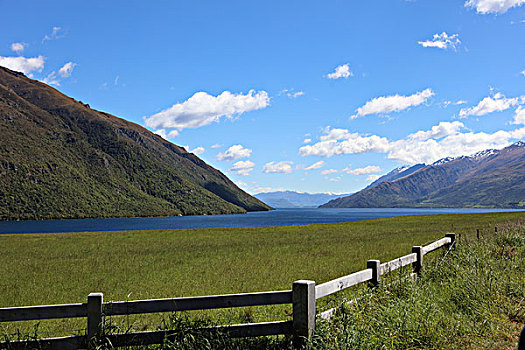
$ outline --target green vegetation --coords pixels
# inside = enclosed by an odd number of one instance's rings
[[[42,83],[27,78],[21,74],[0,67],[0,167],[0,220],[16,220],[70,218],[156,216],[237,213],[258,210],[269,210],[268,206],[241,190],[223,174],[205,163],[196,156],[137,125],[108,114],[96,111]]]
[[[508,213],[418,216],[390,218],[341,224],[257,228],[108,232],[97,233],[0,235],[0,245],[4,248],[0,263],[4,267],[0,272],[0,307],[46,304],[84,302],[90,292],[102,291],[106,301],[110,301],[290,289],[293,281],[299,279],[311,279],[319,283],[363,269],[367,260],[376,258],[384,261],[410,253],[410,247],[432,241],[451,231],[461,235],[463,241],[475,234],[478,227],[486,237],[494,231],[494,227],[525,218],[524,212]],[[270,308],[231,309],[219,314],[193,314],[195,318],[210,317],[221,322],[264,321],[289,318],[289,305]],[[84,320],[57,320],[41,322],[39,330],[44,336],[84,328]],[[145,329],[147,323],[154,328],[160,324],[160,318],[137,316],[137,318],[114,318],[111,322],[124,328],[131,323],[139,329]],[[1,325],[3,332],[12,334],[17,326],[27,331],[33,328],[31,322]]]

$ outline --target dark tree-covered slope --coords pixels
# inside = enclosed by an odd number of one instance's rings
[[[124,217],[235,213],[270,209],[268,206],[241,190],[221,172],[208,165],[196,156],[154,134],[138,125],[105,113],[94,110],[87,105],[66,96],[50,86],[26,77],[21,73],[0,67],[0,220],[105,217]]]

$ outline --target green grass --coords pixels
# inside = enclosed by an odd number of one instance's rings
[[[518,335],[525,322],[525,221],[518,225],[509,224],[499,228],[498,234],[484,235],[480,241],[470,236],[465,239],[444,260],[434,259],[427,263],[421,277],[415,282],[409,280],[389,287],[381,286],[373,293],[369,293],[357,304],[342,307],[334,320],[317,323],[317,334],[308,347],[315,349],[517,349]]]
[[[0,235],[0,245],[3,249],[0,258],[0,307],[63,303],[85,302],[90,292],[103,292],[105,301],[125,300],[290,289],[293,281],[299,279],[311,279],[319,283],[363,269],[368,259],[388,260],[409,253],[412,245],[419,245],[443,237],[445,232],[455,232],[462,235],[462,239],[474,235],[477,227],[485,234],[494,231],[494,226],[525,219],[525,213],[508,213],[418,216],[391,218],[340,224],[258,228],[141,231],[59,234]],[[238,319],[253,319],[264,320],[284,317],[288,305],[265,310],[231,310],[220,317],[233,316]],[[43,321],[40,327],[45,332],[64,331],[81,328],[85,321]],[[33,323],[26,322],[9,325],[0,325],[5,332],[13,332],[16,327],[21,327],[27,331]],[[157,321],[147,319],[150,324]]]

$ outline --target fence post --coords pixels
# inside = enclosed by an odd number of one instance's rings
[[[92,339],[102,334],[102,325],[103,327],[102,319],[103,293],[91,293],[88,295],[87,310],[87,332],[88,348],[91,348],[91,343]]]
[[[446,233],[445,236],[451,239],[451,244],[450,242],[449,247],[454,247],[453,249],[455,249],[455,246],[456,234],[454,233]],[[478,241],[479,239],[479,229],[478,231]]]
[[[311,337],[315,330],[316,307],[315,288],[315,282],[308,280],[299,280],[294,282],[293,281],[292,290],[293,316],[293,333],[295,346],[300,347],[304,345],[305,341]]]
[[[422,268],[423,264],[423,251],[421,246],[413,246],[412,249],[412,253],[416,253],[416,258],[417,258],[416,262],[413,263],[413,273],[414,273],[419,276],[421,273]]]
[[[370,288],[371,287],[375,287],[378,285],[381,273],[380,268],[380,261],[378,260],[368,260],[367,263],[367,268],[372,269],[372,278],[369,283]]]

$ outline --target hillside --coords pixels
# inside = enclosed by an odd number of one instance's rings
[[[425,167],[425,164],[415,164],[417,165],[399,167],[382,176],[370,184],[366,188],[374,187],[384,182],[391,182],[403,177],[411,174],[415,172],[420,169]]]
[[[94,110],[87,105],[66,96],[48,85],[30,79],[19,73],[0,67],[0,188],[0,220],[106,217],[157,216],[232,213],[271,209],[266,205],[240,189],[223,174],[184,149],[167,141],[138,125],[105,113]]]
[[[487,207],[520,208],[525,207],[525,143],[520,141],[501,150],[487,150],[474,155],[443,159],[398,179],[381,183],[374,187],[369,187],[350,196],[333,200],[321,206],[324,207]]]
[[[348,194],[337,195],[326,193],[303,193],[292,191],[277,191],[273,192],[268,192],[255,194],[254,196],[265,203],[275,208],[309,208],[316,207],[333,199],[339,198],[347,195]]]

